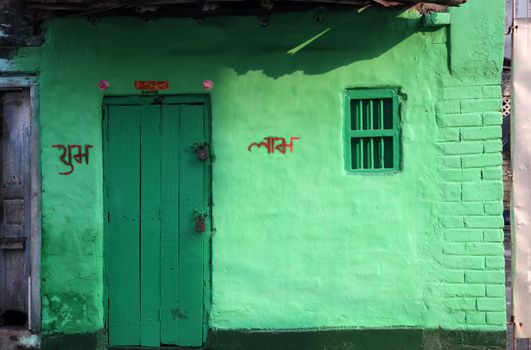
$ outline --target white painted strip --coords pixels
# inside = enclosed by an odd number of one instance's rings
[[[516,24],[519,28],[514,32],[513,43],[513,66],[512,70],[513,76],[512,149],[513,183],[512,199],[513,215],[512,219],[513,249],[513,314],[515,318],[515,337],[520,338],[531,338],[531,49],[531,19],[517,19]]]

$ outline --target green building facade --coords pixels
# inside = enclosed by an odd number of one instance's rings
[[[131,17],[112,17],[90,22],[83,18],[46,20],[43,46],[18,49],[9,60],[1,60],[3,75],[36,75],[41,183],[42,244],[40,261],[41,345],[44,349],[97,349],[109,346],[208,346],[213,349],[466,349],[503,348],[506,328],[502,203],[501,134],[501,78],[504,32],[504,2],[500,0],[473,0],[446,13],[421,14],[414,9],[316,10],[273,15],[264,28],[255,17],[213,17],[200,23],[190,18],[166,18],[148,21]],[[80,145],[90,159],[69,159],[68,145]],[[205,141],[210,156],[205,161],[194,157]],[[154,92],[142,82],[160,81]]]

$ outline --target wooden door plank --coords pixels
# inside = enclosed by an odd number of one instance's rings
[[[179,309],[179,244],[178,240],[179,234],[179,105],[164,105],[162,111],[162,119],[161,180],[161,317],[161,343],[165,345],[178,345],[179,320],[182,315]]]
[[[140,205],[140,106],[109,106],[108,135],[108,163],[110,164],[107,175],[108,207],[109,212],[108,233],[108,268],[109,278],[108,282],[109,304],[109,342],[111,346],[140,345],[140,253],[139,249]]]
[[[160,168],[160,150],[161,144],[160,129],[161,105],[143,105],[141,119],[141,243],[141,346],[160,346],[160,340],[160,228],[160,183],[161,179]]]
[[[26,90],[21,93],[21,117],[23,121],[22,125],[23,129],[23,137],[22,141],[23,149],[22,157],[23,167],[23,191],[24,195],[23,216],[23,228],[25,241],[24,262],[24,281],[25,285],[24,289],[26,293],[24,306],[27,317],[27,321],[29,321],[29,306],[28,293],[30,290],[30,275],[32,275],[31,270],[31,254],[32,250],[31,229],[32,214],[31,205],[32,205],[31,176],[30,147],[30,118],[31,114],[30,109],[29,91]],[[30,322],[28,322],[27,326],[30,326]]]
[[[197,142],[202,142],[204,137],[204,105],[189,105],[183,104],[180,108],[180,155],[179,166],[180,212],[179,233],[180,237],[179,262],[179,307],[181,318],[179,325],[179,346],[201,346],[203,341],[202,327],[203,311],[203,237],[209,233],[195,233],[194,228],[194,210],[206,210],[207,206],[203,198],[204,188],[204,172],[207,164],[199,160],[193,150],[192,145]]]
[[[0,315],[4,314],[6,310],[6,302],[5,304],[6,298],[7,283],[6,278],[6,262],[7,260],[5,255],[5,250],[0,249]],[[3,326],[2,322],[0,322],[0,326]]]

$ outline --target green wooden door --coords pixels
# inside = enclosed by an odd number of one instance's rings
[[[201,346],[203,342],[203,325],[205,256],[209,227],[203,234],[195,232],[196,212],[208,212],[208,161],[199,160],[193,146],[208,139],[204,104],[152,104],[153,98],[108,99],[104,111],[105,169],[105,182],[107,221],[107,323],[110,346],[161,346],[166,345]]]

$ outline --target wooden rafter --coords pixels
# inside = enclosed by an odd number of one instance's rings
[[[445,10],[447,6],[459,6],[468,0],[0,0],[6,2],[18,2],[23,3],[25,7],[33,12],[34,20],[39,21],[58,16],[89,16],[114,15],[171,16],[203,16],[233,14],[254,14],[261,9],[267,11],[291,11],[321,5],[346,7],[351,6],[361,7],[362,9],[372,6],[390,8],[400,6],[410,6],[429,11],[436,11]]]
[[[219,3],[250,3],[253,1],[245,0],[191,0],[145,0],[141,1],[133,0],[108,0],[104,1],[90,0],[58,0],[54,1],[46,0],[24,0],[27,7],[34,9],[59,10],[68,10],[73,11],[77,10],[102,9],[111,9],[121,7],[148,6],[171,5],[180,5],[200,2]],[[370,4],[371,2],[378,3],[380,1],[370,0],[286,0],[309,3],[333,3],[347,5],[353,5],[357,6]],[[404,4],[411,3],[429,3],[440,4],[450,6],[459,6],[468,0],[385,0],[389,2]],[[260,1],[262,4],[264,1]]]

